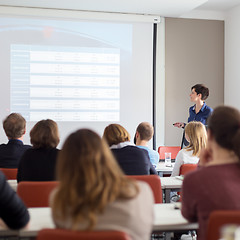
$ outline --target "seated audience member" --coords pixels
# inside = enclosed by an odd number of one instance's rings
[[[0,193],[1,191],[0,198],[0,224],[1,226],[5,226],[5,225],[9,228],[18,230],[17,229],[25,228],[28,226],[29,218],[30,220],[29,214],[25,206],[21,200],[11,187],[10,187],[6,181],[4,174],[0,171]]]
[[[57,189],[52,192],[50,199],[50,205],[52,209],[53,220],[57,228],[61,228],[75,230],[113,230],[126,232],[133,240],[149,240],[151,233],[153,222],[153,196],[151,190],[147,184],[127,178],[121,170],[108,147],[104,139],[91,130],[86,129],[82,129],[73,133],[67,138],[59,155],[57,165],[57,178],[59,181],[59,185]]]
[[[6,135],[8,139],[9,140],[7,144],[1,144],[0,147],[0,168],[17,168],[21,157],[25,151],[32,147],[29,145],[24,145],[23,142],[23,137],[26,131],[26,122],[25,120],[20,114],[16,113],[12,113],[6,117],[3,122],[3,127]]]
[[[153,150],[148,147],[148,142],[152,139],[154,132],[153,126],[149,123],[147,122],[143,122],[139,124],[136,130],[135,139],[136,146],[143,149],[147,150],[150,160],[151,164],[156,167],[159,161],[159,155],[157,151]]]
[[[150,161],[147,151],[143,149],[137,148],[134,144],[130,143],[130,135],[125,128],[118,124],[111,124],[105,128],[104,132],[103,137],[107,142],[112,152],[123,171],[127,175],[142,175],[157,174],[156,170],[155,170]]]
[[[206,128],[201,122],[197,122],[193,121],[193,122],[188,123],[185,128],[185,137],[186,139],[189,143],[189,145],[179,151],[176,157],[175,164],[172,172],[171,177],[178,176],[180,172],[180,168],[182,164],[197,164],[199,160],[199,156],[202,149],[206,148],[207,141],[207,137]]]
[[[36,123],[30,132],[30,140],[33,148],[26,151],[23,155],[20,161],[18,169],[18,173],[17,178],[18,182],[23,181],[51,181],[55,180],[55,170],[57,155],[59,150],[56,148],[59,142],[59,135],[57,123],[52,120],[48,119],[46,120],[42,120]]]
[[[200,167],[196,170],[186,175],[183,182],[182,193],[182,213],[185,218],[192,222],[199,222],[198,240],[202,240],[206,238],[207,221],[211,212],[215,210],[240,210],[240,157],[240,112],[236,109],[226,106],[222,106],[215,109],[209,119],[208,124],[208,139],[207,148],[202,151],[199,162]]]

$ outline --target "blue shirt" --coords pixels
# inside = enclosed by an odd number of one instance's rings
[[[196,115],[195,109],[195,105],[189,108],[189,115],[188,122],[194,121],[198,121],[204,123],[202,124],[206,125],[206,121],[207,119],[211,114],[213,110],[213,109],[206,105],[206,103],[204,103],[202,107],[198,113]]]
[[[153,166],[157,166],[157,165],[159,161],[159,153],[156,151],[149,148],[145,146],[142,146],[138,145],[137,147],[147,150],[150,160],[150,162],[151,162]]]

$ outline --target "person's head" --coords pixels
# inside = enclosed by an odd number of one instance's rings
[[[6,117],[3,121],[3,126],[5,133],[9,140],[10,139],[16,139],[20,138],[25,134],[26,130],[26,121],[20,114],[16,113],[12,113]]]
[[[193,102],[195,98],[199,97],[200,99],[200,100],[204,101],[208,98],[209,94],[209,90],[205,85],[201,84],[197,84],[193,86],[192,85],[191,91],[191,95],[190,93],[191,99]]]
[[[146,142],[150,141],[153,136],[154,132],[153,126],[149,123],[147,122],[143,122],[139,124],[136,130],[136,140],[138,141],[139,138],[139,141],[146,141]]]
[[[226,106],[221,106],[216,108],[215,108],[211,116],[209,117],[208,122],[208,136],[209,142],[211,141],[215,141],[220,147],[230,151],[234,152],[240,160],[240,112],[236,109],[232,107]]]
[[[60,182],[59,188],[54,199],[53,208],[53,214],[59,215],[57,216],[65,220],[65,215],[69,215],[69,210],[72,215],[73,224],[72,229],[77,228],[77,225],[80,221],[86,223],[86,229],[92,229],[96,222],[96,217],[98,213],[102,213],[105,207],[108,204],[114,201],[118,198],[131,198],[136,196],[138,189],[133,181],[130,181],[124,174],[117,163],[104,139],[103,139],[96,133],[88,129],[81,129],[69,135],[64,144],[61,151],[58,156],[57,167],[57,178]]]
[[[201,122],[197,122],[193,121],[187,124],[185,128],[185,134],[186,138],[189,142],[189,145],[185,148],[188,150],[193,150],[193,155],[195,156],[199,156],[202,149],[205,148],[206,148],[207,142],[207,135],[206,128]]]
[[[103,137],[107,142],[109,146],[110,146],[121,143],[122,142],[130,141],[130,135],[126,129],[122,126],[118,124],[109,124],[104,130]]]
[[[60,140],[59,135],[58,127],[56,122],[50,119],[45,119],[47,120],[42,120],[36,123],[30,132],[30,141],[34,148],[56,148]]]

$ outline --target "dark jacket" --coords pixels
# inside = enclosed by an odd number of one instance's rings
[[[59,150],[55,148],[39,148],[37,149],[34,148],[27,150],[23,155],[20,161],[18,169],[17,182],[24,181],[52,181],[56,180],[55,174],[55,170],[57,157]]]
[[[26,150],[31,148],[31,146],[29,145],[24,145],[22,141],[20,140],[15,139],[11,139],[7,144],[1,144],[0,147],[0,168],[18,168],[19,161]]]
[[[150,161],[149,156],[147,151],[143,149],[141,149],[135,146],[124,146],[126,147],[115,149],[111,149],[118,163],[126,175],[142,175],[157,174],[156,170],[155,170]]]

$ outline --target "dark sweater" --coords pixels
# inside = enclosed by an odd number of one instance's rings
[[[11,139],[7,144],[1,144],[0,147],[0,168],[18,168],[19,161],[26,150],[31,148],[31,146],[29,145],[24,145],[22,141],[20,140],[15,139]]]
[[[182,191],[182,212],[183,216],[191,222],[199,222],[198,240],[203,240],[206,238],[206,234],[207,226],[209,215],[213,210],[240,210],[240,168],[240,164],[236,163],[237,164],[231,164],[217,165],[199,168],[199,169],[186,175],[183,182]]]
[[[17,182],[24,181],[53,181],[56,179],[55,176],[55,171],[57,156],[59,150],[55,148],[42,148],[36,149],[32,148],[32,149],[27,150],[23,155],[20,161],[18,169]]]
[[[155,170],[150,161],[149,156],[147,151],[143,149],[141,149],[135,146],[124,146],[126,147],[115,149],[111,149],[113,154],[115,157],[118,163],[126,175],[142,175],[157,174],[156,170]]]
[[[28,223],[29,219],[30,219],[29,214],[25,206],[21,200],[18,196],[8,184],[6,181],[5,177],[1,171],[0,172],[0,193],[1,191],[0,198],[0,216],[9,228],[14,229],[18,229],[22,228]]]

